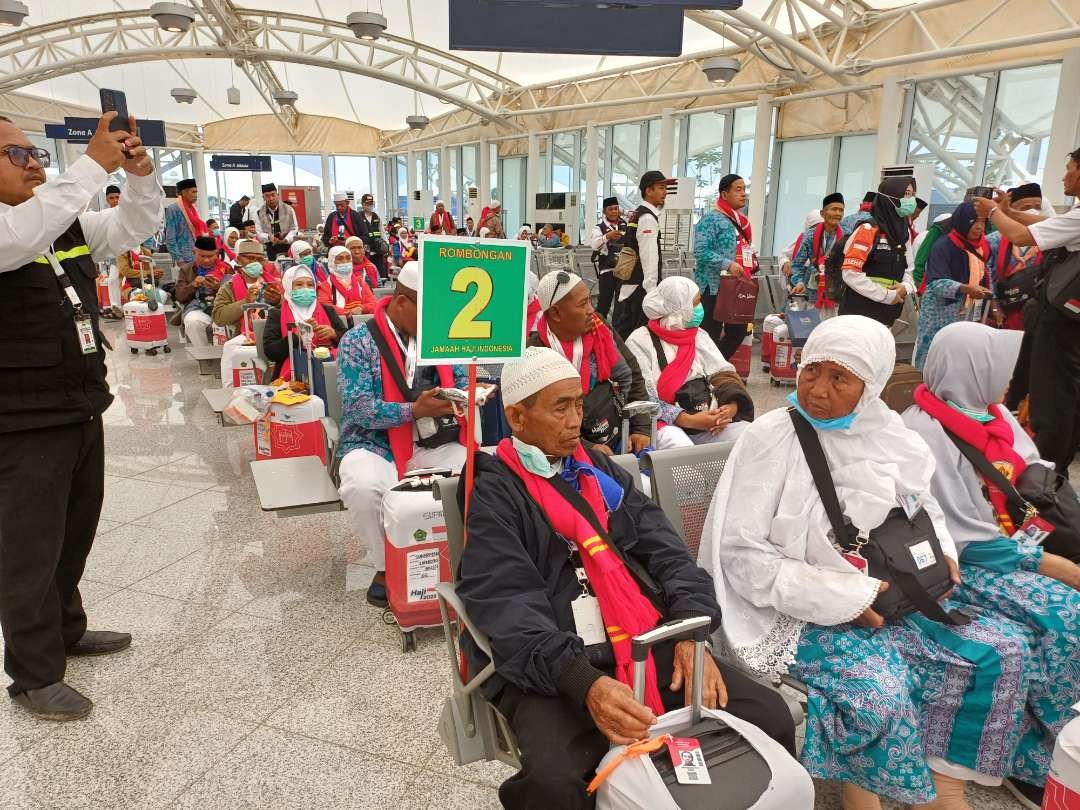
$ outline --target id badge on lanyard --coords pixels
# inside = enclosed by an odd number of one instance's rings
[[[74,309],[74,326],[78,343],[82,354],[86,355],[96,353],[97,348],[92,319],[84,313],[82,303],[64,270],[52,251],[47,251],[43,254],[51,266],[59,284]]]
[[[741,249],[741,261],[740,263],[746,271],[747,276],[751,274],[754,268],[754,254],[752,246],[749,244],[744,242]]]

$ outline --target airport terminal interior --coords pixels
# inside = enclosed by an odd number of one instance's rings
[[[663,275],[698,279],[700,223],[735,176],[746,185],[745,224],[759,287],[746,334],[731,359],[759,417],[788,405],[797,365],[777,366],[775,315],[789,311],[791,249],[836,192],[851,216],[886,177],[910,177],[921,206],[911,220],[913,238],[973,196],[1039,183],[1044,212],[1062,214],[1074,203],[1061,178],[1080,131],[1080,0],[735,0],[690,2],[531,0],[187,0],[147,4],[139,0],[0,0],[0,114],[52,159],[43,163],[47,183],[59,181],[87,155],[107,89],[122,92],[165,194],[160,230],[97,264],[100,319],[112,402],[104,412],[104,503],[80,588],[90,628],[132,633],[131,647],[110,655],[69,658],[65,682],[94,701],[89,717],[61,723],[35,717],[15,700],[0,701],[0,809],[89,808],[366,808],[499,809],[499,786],[519,769],[517,746],[486,699],[461,693],[458,647],[449,648],[434,581],[455,578],[444,546],[423,597],[428,615],[414,631],[395,615],[397,581],[388,575],[390,608],[370,603],[377,563],[344,507],[334,439],[346,415],[332,380],[313,451],[269,448],[270,416],[246,419],[234,395],[244,384],[270,382],[261,326],[247,331],[250,361],[226,362],[235,331],[186,318],[175,287],[202,242],[169,231],[185,222],[238,278],[245,245],[281,270],[304,262],[288,243],[303,240],[320,268],[349,252],[331,230],[347,205],[366,229],[358,252],[373,260],[372,299],[399,301],[402,267],[434,239],[527,246],[528,272],[579,275],[598,306],[607,255],[598,253],[605,208],[641,214],[648,172],[659,172],[668,196],[658,219]],[[965,787],[969,807],[988,810],[1029,807],[997,778]],[[920,317],[911,295],[892,328],[900,362],[912,362]],[[88,210],[110,212],[107,185],[125,195],[141,181],[118,168],[87,199]],[[813,810],[873,808],[841,802],[841,781],[814,777]],[[765,679],[795,712],[799,748],[807,738],[805,691]],[[510,435],[496,408],[485,406],[482,445]],[[371,309],[342,312],[350,331],[367,330]],[[164,333],[150,338],[133,320],[164,314]],[[718,473],[697,497],[699,536]],[[502,360],[479,366],[483,380],[499,381]],[[287,204],[291,228],[265,209]],[[892,810],[913,804],[885,796],[880,806]],[[387,570],[402,551],[387,540]],[[660,502],[651,472],[639,481]],[[480,733],[464,713],[481,712]]]

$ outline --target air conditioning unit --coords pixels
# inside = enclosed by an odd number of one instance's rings
[[[673,178],[674,182],[669,187],[663,210],[684,212],[693,210],[696,186],[696,179],[688,177]]]
[[[479,219],[482,212],[482,205],[479,188],[473,186],[466,189],[466,202],[464,209],[467,217],[472,217],[475,225],[479,228]],[[464,227],[464,220],[461,225]]]
[[[546,223],[563,225],[572,244],[580,244],[580,195],[575,192],[558,192],[554,193],[538,193],[535,197],[534,216],[533,227],[538,231]]]
[[[408,211],[411,227],[418,233],[427,229],[429,219],[434,209],[434,195],[432,190],[413,190],[410,196]]]

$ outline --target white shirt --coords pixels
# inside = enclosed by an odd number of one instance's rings
[[[129,173],[118,207],[101,211],[86,211],[86,207],[108,181],[109,174],[91,157],[84,155],[76,160],[66,172],[35,188],[30,199],[16,206],[0,205],[0,272],[15,270],[51,249],[52,243],[70,227],[74,219],[78,218],[93,260],[112,262],[118,254],[134,249],[156,232],[163,218],[164,193],[154,173],[143,178]]]
[[[651,291],[657,284],[659,261],[659,221],[660,209],[643,200],[642,205],[648,210],[637,219],[637,237],[638,253],[644,275],[644,279],[641,285],[622,284],[619,289],[618,300],[623,301],[632,296],[639,286],[643,286],[646,291]]]
[[[845,284],[869,300],[889,305],[896,304],[897,295],[896,288],[886,288],[875,282],[863,272],[858,271],[842,270],[842,277]],[[904,276],[899,286],[904,286],[909,296],[914,294],[916,290],[912,272],[914,249],[909,246],[907,253],[907,263]],[[845,250],[849,248],[856,233],[852,233],[845,246]],[[862,224],[861,228],[873,228],[868,224]]]
[[[610,240],[606,239],[606,234],[602,229],[599,223],[591,231],[589,243],[592,249],[603,255],[609,255]],[[608,226],[609,232],[612,230],[618,230],[620,225],[620,219],[613,223],[605,219],[602,224]],[[611,272],[610,268],[600,272]]]
[[[1080,251],[1080,205],[1065,213],[1028,226],[1028,229],[1040,250],[1045,251],[1063,246],[1070,251]]]

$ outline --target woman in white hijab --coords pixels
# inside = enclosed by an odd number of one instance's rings
[[[338,342],[348,328],[340,318],[332,305],[318,303],[315,277],[310,269],[302,265],[296,265],[286,271],[283,278],[283,294],[280,306],[269,309],[263,340],[266,357],[279,365],[271,378],[290,378],[291,360],[289,350],[289,334],[296,330],[296,324],[303,323],[310,325],[313,331],[312,347],[327,346],[335,355]]]
[[[966,779],[994,785],[1012,769],[1012,752],[1019,741],[1030,678],[1025,630],[1007,620],[977,615],[967,626],[945,626],[916,613],[888,625],[872,607],[884,585],[840,553],[788,411],[780,408],[757,419],[739,438],[718,486],[702,537],[698,562],[714,575],[723,616],[723,642],[750,667],[768,675],[788,672],[808,684],[807,736],[800,760],[813,776],[842,781],[844,810],[879,810],[881,796],[935,810],[969,810],[962,793]],[[894,366],[895,346],[887,327],[862,316],[841,316],[824,322],[812,332],[804,349],[792,407],[813,426],[827,458],[845,517],[861,532],[871,532],[897,507],[914,502],[926,510],[957,582],[956,552],[941,510],[929,489],[935,463],[926,446],[878,397]]]
[[[664,425],[657,431],[657,449],[684,447],[716,441],[733,441],[754,418],[754,405],[733,365],[725,359],[707,332],[699,327],[704,314],[700,292],[695,282],[689,278],[673,276],[664,279],[643,299],[643,311],[650,322],[631,333],[626,342],[637,360],[651,398],[661,403],[660,421]]]
[[[240,237],[240,230],[231,226],[225,229],[222,241],[222,247],[223,259],[231,266],[235,267],[236,259],[236,245]]]
[[[1057,734],[1073,715],[1071,707],[1080,697],[1080,592],[1080,567],[1059,554],[1077,555],[1075,544],[1048,536],[1041,544],[1012,519],[1006,498],[996,486],[984,478],[948,435],[957,435],[1014,483],[1027,468],[1037,465],[1052,470],[1054,464],[1041,460],[1032,441],[1009,411],[1000,404],[1019,353],[1022,333],[964,321],[945,326],[935,336],[924,364],[924,385],[915,390],[915,404],[902,415],[906,425],[920,435],[930,447],[936,464],[931,490],[942,506],[949,531],[959,550],[963,582],[954,595],[956,599],[1002,615],[1027,627],[1042,676],[1033,683],[1028,703],[1032,719],[1016,753],[1010,789],[1038,807]]]
[[[298,265],[302,265],[310,270],[317,283],[324,281],[328,274],[325,267],[316,260],[311,244],[303,240],[296,240],[289,246],[289,255]]]

